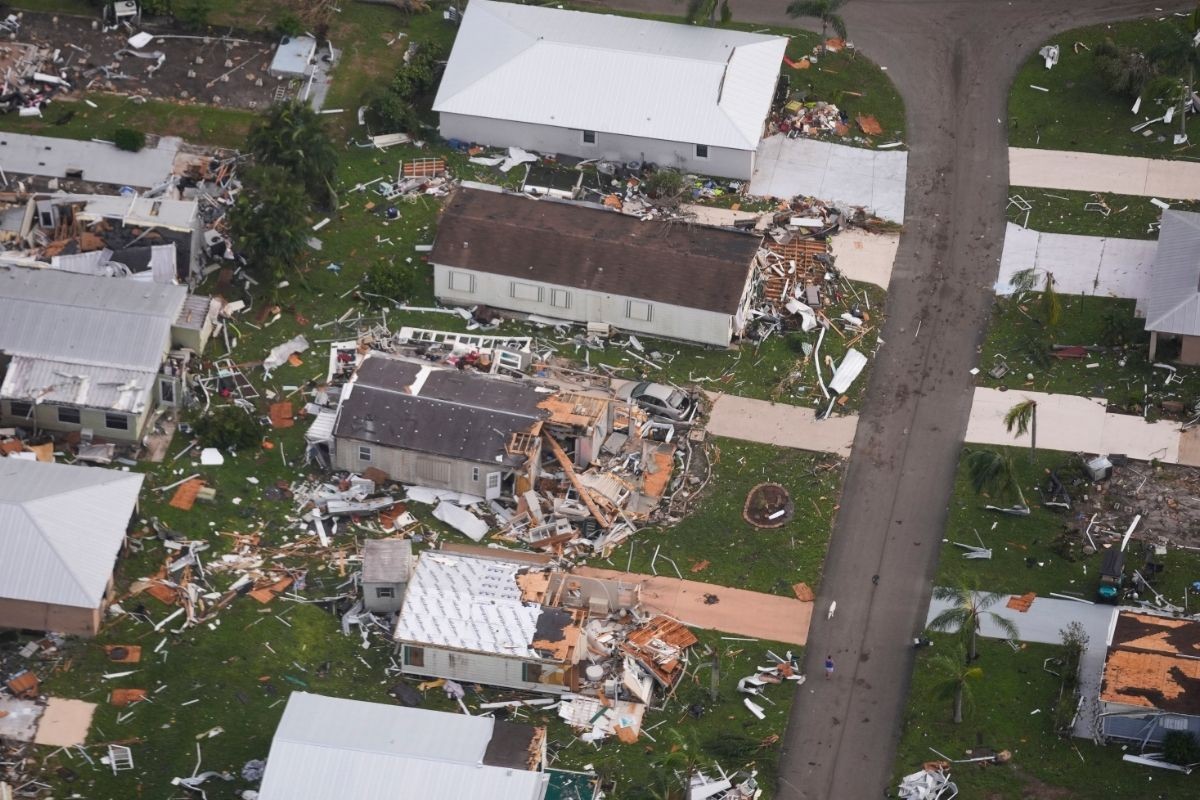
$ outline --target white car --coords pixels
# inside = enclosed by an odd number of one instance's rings
[[[616,395],[621,400],[635,403],[653,416],[677,422],[685,422],[691,419],[695,411],[695,403],[687,394],[673,387],[657,383],[647,382],[629,382],[618,389]]]

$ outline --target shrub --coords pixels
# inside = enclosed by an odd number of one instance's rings
[[[208,24],[208,17],[211,11],[211,0],[189,0],[182,4],[176,14],[176,18],[185,29],[194,30],[203,30]]]
[[[146,139],[145,134],[140,131],[129,128],[119,128],[114,132],[113,139],[115,146],[119,149],[131,152],[139,152],[145,145]]]
[[[382,261],[369,271],[362,284],[362,290],[367,293],[402,302],[411,300],[419,289],[418,267],[404,263],[398,264]],[[378,298],[367,298],[374,301]]]
[[[276,31],[282,36],[296,37],[304,33],[304,26],[299,17],[290,11],[282,11],[276,19],[275,24]]]
[[[1200,743],[1196,736],[1187,731],[1173,731],[1166,733],[1163,744],[1163,752],[1165,759],[1171,763],[1183,766],[1200,763]]]
[[[207,414],[198,415],[192,423],[195,434],[203,446],[227,450],[236,450],[252,447],[258,444],[261,439],[261,426],[255,418],[236,406],[226,405],[211,409]]]
[[[644,182],[644,189],[652,198],[673,199],[677,197],[684,191],[684,177],[679,171],[670,169],[660,169],[646,178]]]

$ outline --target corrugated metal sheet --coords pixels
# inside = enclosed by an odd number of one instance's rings
[[[157,371],[170,344],[170,330],[183,305],[187,292],[186,287],[63,273],[55,270],[11,267],[0,269],[0,351],[78,364],[102,365],[142,371]]]
[[[396,800],[400,798],[420,798],[424,800],[462,800],[466,798],[488,798],[492,800],[540,800],[545,794],[546,778],[544,773],[483,765],[483,759],[495,725],[493,719],[332,698],[298,692],[291,695],[272,744],[259,796],[260,800],[326,800],[337,796],[361,800]]]
[[[6,132],[0,139],[0,161],[8,175],[26,174],[65,178],[70,170],[80,170],[85,181],[149,188],[157,185],[171,175],[175,156],[181,142],[177,137],[161,137],[153,147],[146,147],[136,153],[121,150],[109,144]]]
[[[81,467],[8,458],[0,461],[0,597],[84,608],[95,608],[103,596],[144,479],[141,474],[91,467]]]
[[[108,367],[45,360],[23,356],[14,356],[0,385],[0,398],[38,403],[49,402],[136,413],[140,413],[150,401],[155,384],[156,371],[137,371]]]
[[[1200,335],[1200,213],[1167,210],[1163,212],[1156,254],[1152,268],[1149,300],[1145,305],[1146,317],[1145,330],[1186,335]]]
[[[434,105],[434,111],[747,150],[756,149],[771,102],[787,40],[783,37],[481,0],[473,0],[466,12]]]
[[[517,572],[526,565],[513,562],[478,558],[452,553],[431,551],[421,555],[404,599],[404,605],[394,634],[397,640],[485,653],[534,658],[539,657],[531,648],[538,619],[542,612],[539,606],[523,603],[516,579]]]

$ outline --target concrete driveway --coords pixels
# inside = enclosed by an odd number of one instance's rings
[[[1082,658],[1080,668],[1080,691],[1084,699],[1074,730],[1076,736],[1091,738],[1095,730],[1098,694],[1101,682],[1105,656],[1118,610],[1115,606],[1091,604],[1046,597],[1036,597],[1027,612],[1021,612],[1005,607],[1010,594],[988,610],[1017,625],[1018,641],[1053,644],[1062,644],[1061,632],[1072,622],[1079,622],[1088,636],[1088,643]],[[979,632],[982,637],[1003,639],[1008,637],[997,628],[991,617],[984,615]],[[947,608],[949,603],[932,599],[926,624]]]
[[[887,290],[889,284],[899,244],[900,237],[895,234],[877,234],[854,228],[842,230],[830,240],[837,267],[848,279],[870,283]]]
[[[801,137],[793,139],[778,133],[760,141],[749,190],[752,195],[785,198],[804,195],[842,204],[864,207],[886,220],[900,222],[904,220],[905,187],[908,153],[898,150],[870,150]]]
[[[1011,278],[1015,273],[1028,268],[1036,268],[1053,274],[1057,291],[1067,294],[1109,296],[1134,299],[1148,296],[1150,273],[1157,245],[1157,241],[1045,233],[1025,228],[1010,222],[1006,227],[1000,272],[994,289],[999,295],[1012,293]]]
[[[710,434],[760,443],[818,452],[830,453],[844,457],[849,456],[857,427],[857,417],[853,415],[836,415],[824,420],[817,420],[814,409],[799,406],[752,399],[720,393],[708,393],[713,405],[706,429]]]
[[[1169,199],[1193,200],[1200,196],[1200,161],[1155,159],[1025,148],[1009,148],[1009,178],[1011,185],[1093,192],[1106,192]]]

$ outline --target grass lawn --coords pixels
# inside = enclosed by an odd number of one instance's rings
[[[1026,221],[1026,213],[1010,203],[1006,210],[1007,220],[1041,232],[1136,239],[1158,239],[1157,227],[1162,211],[1145,197],[1014,186],[1009,188],[1009,196],[1019,195],[1033,206]],[[1200,210],[1200,202],[1171,202],[1172,209],[1195,212]],[[1103,202],[1111,211],[1106,217],[1100,210],[1084,209],[1087,203]]]
[[[933,634],[934,646],[923,650],[917,660],[895,766],[895,786],[901,776],[920,770],[922,762],[942,759],[931,748],[953,759],[968,759],[972,750],[980,747],[1011,751],[1012,761],[1005,765],[956,764],[950,770],[962,797],[996,800],[1036,800],[1067,797],[1082,800],[1117,797],[1190,797],[1192,779],[1185,775],[1123,763],[1121,746],[1096,746],[1088,740],[1060,738],[1054,731],[1054,709],[1059,700],[1060,679],[1042,669],[1045,659],[1059,657],[1063,649],[1057,645],[1025,644],[1016,653],[1001,641],[980,639],[981,678],[972,684],[974,703],[959,726],[952,723],[951,702],[939,695],[936,675],[927,667],[939,651],[952,645],[954,636]]]
[[[649,573],[656,548],[660,553],[655,568],[659,574],[676,574],[664,557],[674,560],[684,578],[793,597],[792,585],[802,580],[817,589],[840,492],[842,462],[837,457],[717,437],[712,479],[689,515],[673,527],[644,529],[611,555],[611,567]],[[781,529],[757,529],[745,521],[742,515],[747,493],[761,482],[779,483],[788,489],[795,507],[795,516]],[[694,573],[693,566],[709,561],[709,565]]]
[[[1026,448],[998,448],[1010,456],[1032,514],[1027,517],[1016,517],[983,509],[989,503],[1005,505],[975,494],[970,484],[964,460],[960,460],[935,585],[952,586],[972,582],[982,590],[1018,594],[1033,592],[1044,597],[1051,592],[1074,593],[1092,601],[1098,588],[1102,554],[1084,555],[1081,548],[1082,533],[1067,530],[1068,522],[1086,526],[1091,514],[1082,496],[1093,491],[1088,485],[1069,487],[1077,506],[1070,512],[1055,512],[1042,506],[1038,487],[1046,484],[1048,471],[1055,470],[1065,483],[1078,473],[1079,459],[1075,454],[1040,450],[1032,463]],[[1166,565],[1154,587],[1176,605],[1184,605],[1184,589],[1200,578],[1200,553],[1170,546],[1165,556],[1157,557]],[[993,559],[966,559],[953,541],[978,547],[980,539],[993,551]],[[1130,545],[1125,569],[1128,576],[1145,562],[1145,550],[1137,538]],[[1137,463],[1132,467],[1144,472],[1152,467]],[[1060,535],[1074,544],[1064,549]],[[1131,521],[1134,511],[1129,511],[1122,519]],[[1196,601],[1192,597],[1189,606],[1194,608]]]
[[[1200,368],[1179,366],[1177,373],[1184,383],[1164,387],[1165,370],[1153,368],[1148,358],[1148,335],[1141,327],[1141,321],[1134,318],[1134,301],[1106,297],[1061,295],[1062,309],[1060,326],[1051,332],[1039,320],[1039,295],[1034,294],[1021,303],[1003,296],[996,299],[990,326],[980,354],[981,373],[976,378],[980,385],[1107,398],[1110,405],[1141,413],[1148,386],[1151,397],[1150,419],[1156,417],[1161,401],[1180,401],[1189,409],[1200,399]],[[1108,347],[1090,353],[1085,359],[1046,359],[1042,354],[1050,352],[1050,344]],[[1012,370],[998,381],[986,373],[1002,358]],[[1162,341],[1155,360],[1168,363],[1174,356]],[[1109,347],[1120,340],[1127,344]]]
[[[1140,122],[1162,115],[1164,108],[1144,100],[1139,116],[1131,113],[1133,100],[1111,93],[1095,69],[1093,55],[1096,45],[1110,37],[1118,46],[1133,46],[1144,52],[1162,40],[1162,25],[1180,23],[1179,18],[1167,14],[1162,20],[1151,19],[1100,25],[1068,31],[1045,43],[1060,45],[1060,61],[1052,70],[1046,70],[1043,59],[1035,52],[1017,74],[1009,98],[1009,142],[1012,147],[1031,147],[1149,157],[1200,157],[1194,143],[1181,148],[1173,145],[1172,135],[1178,132],[1179,124],[1149,126],[1151,136],[1131,132],[1130,128]],[[1050,91],[1040,91],[1030,86],[1039,86]]]

